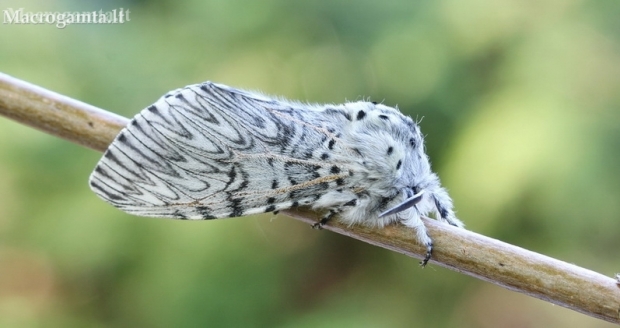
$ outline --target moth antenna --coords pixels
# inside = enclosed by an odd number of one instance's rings
[[[424,190],[421,190],[421,191],[407,199],[401,203],[397,205],[392,208],[385,211],[379,215],[379,218],[389,215],[395,214],[401,212],[410,208],[414,206],[421,201],[422,197],[424,193]]]

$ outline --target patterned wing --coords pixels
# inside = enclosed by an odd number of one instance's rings
[[[207,82],[186,87],[169,93],[134,117],[130,123],[116,138],[98,164],[90,178],[90,186],[98,196],[122,210],[135,215],[187,219],[206,219],[241,216],[310,204],[326,192],[343,184],[347,176],[341,169],[325,159],[331,155],[338,136],[333,135],[347,119],[341,115],[324,115],[324,109],[285,102]]]

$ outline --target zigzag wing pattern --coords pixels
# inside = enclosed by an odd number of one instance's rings
[[[98,164],[90,178],[91,188],[104,200],[129,213],[144,216],[190,219],[208,219],[240,216],[311,204],[328,190],[347,184],[347,176],[342,168],[346,163],[337,164],[338,136],[334,131],[340,131],[348,119],[342,115],[325,115],[325,109],[276,100],[207,82],[176,90],[159,99],[156,103],[141,111],[117,137]],[[333,155],[334,159],[329,162],[324,160]]]

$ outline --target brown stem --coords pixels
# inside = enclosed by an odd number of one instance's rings
[[[465,230],[452,227],[430,219],[423,219],[434,241],[435,247],[431,262],[436,264],[573,310],[614,323],[620,323],[620,290],[616,279],[570,264]],[[92,106],[55,93],[0,73],[0,114],[54,135],[99,151],[104,151],[121,129],[128,123],[127,119]],[[416,243],[412,231],[400,225],[395,225],[380,229],[372,229],[360,226],[349,227],[332,220],[325,229],[348,236],[419,259],[424,255],[426,249]],[[282,212],[292,217],[311,224],[316,222],[316,216],[313,212],[288,210]]]
[[[14,120],[51,134],[98,151],[104,151],[123,127],[130,121],[126,118],[93,106],[31,84],[4,74],[0,72],[0,114]]]

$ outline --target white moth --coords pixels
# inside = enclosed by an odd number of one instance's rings
[[[359,101],[337,105],[311,105],[275,99],[209,82],[205,82],[169,92],[152,105],[140,112],[119,134],[107,150],[90,177],[90,186],[98,196],[127,213],[143,216],[183,219],[211,219],[242,216],[304,206],[325,211],[325,217],[314,227],[320,227],[335,215],[344,223],[382,227],[394,221],[416,229],[417,239],[428,249],[422,265],[430,259],[433,245],[420,216],[432,212],[440,220],[459,227],[464,225],[454,215],[451,199],[430,166],[419,127],[411,118],[403,115],[396,109],[372,102]]]

